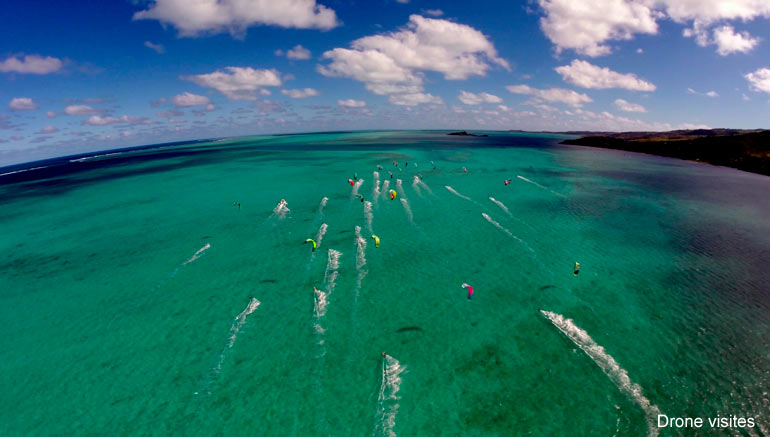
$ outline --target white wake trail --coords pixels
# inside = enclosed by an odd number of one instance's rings
[[[504,227],[498,222],[494,220],[486,213],[482,213],[483,218],[484,218],[490,223],[505,233],[510,237],[518,241],[524,245],[530,252],[534,253],[534,250],[522,239],[513,234],[511,231]]]
[[[433,193],[429,186],[421,179],[418,179],[418,185],[425,189],[430,195],[433,195]]]
[[[365,267],[366,263],[366,254],[367,241],[361,234],[361,230],[360,226],[355,226],[356,261],[357,279],[355,293],[357,298],[362,285],[362,282],[368,272]]]
[[[493,197],[491,197],[490,195],[489,200],[496,204],[504,211],[510,216],[513,217],[509,210],[502,202],[497,200]]]
[[[328,201],[328,197],[323,197],[321,200],[319,207],[319,213],[322,213],[324,208],[326,205]]]
[[[376,201],[380,194],[380,177],[379,172],[375,171],[373,173],[373,178],[372,197],[376,203]]]
[[[285,218],[286,214],[291,211],[290,210],[286,201],[287,200],[281,199],[274,209],[273,212],[273,216],[277,216],[281,219]]]
[[[408,202],[406,198],[401,198],[400,200],[403,206],[408,218],[410,222],[410,223],[414,224],[412,211]]]
[[[246,321],[247,316],[254,312],[259,307],[260,303],[257,299],[252,297],[250,301],[244,310],[235,317],[229,333],[229,342],[221,354],[217,364],[214,370],[215,374],[219,374],[227,352],[232,348],[236,340],[238,333]]]
[[[656,422],[660,411],[658,407],[650,402],[643,394],[641,387],[631,381],[626,370],[621,367],[608,353],[589,336],[587,332],[578,327],[573,321],[553,312],[539,310],[556,327],[591,358],[604,372],[608,376],[621,392],[627,395],[641,407],[645,414],[648,426],[648,435],[657,436],[659,431]]]
[[[448,186],[445,186],[446,189],[457,196],[466,200],[472,201],[472,199],[468,197],[463,195],[458,192],[453,188],[452,187],[447,185]]]
[[[413,179],[412,187],[414,191],[418,194],[419,197],[423,197],[420,188],[419,183],[420,181],[418,176],[416,174]]]
[[[358,194],[358,192],[360,188],[363,184],[364,183],[364,179],[359,179],[359,180],[355,182],[351,192],[351,197],[349,198],[354,199]]]
[[[198,259],[199,258],[211,247],[209,243],[207,243],[197,251],[195,253],[192,257],[185,262],[184,261],[183,266],[188,264]]]
[[[368,201],[364,201],[364,214],[367,224],[367,228],[370,233],[373,233],[372,223],[373,219],[372,207],[372,203]]]
[[[388,355],[383,359],[382,376],[380,389],[378,397],[377,421],[373,435],[378,436],[396,437],[394,430],[396,422],[396,418],[399,408],[399,402],[400,398],[399,393],[402,380],[401,375],[407,368],[401,365],[397,359]]]
[[[407,197],[402,185],[402,181],[401,179],[397,179],[396,182],[396,190],[399,196],[403,197],[401,198],[405,198]]]
[[[382,189],[382,194],[386,196],[388,196],[389,187],[390,183],[390,180],[386,180],[383,182]]]
[[[315,240],[317,245],[316,249],[320,248],[323,237],[328,229],[328,225],[324,222],[320,227]]]
[[[566,197],[566,196],[560,193],[554,191],[549,188],[542,185],[538,183],[517,174],[517,178],[541,188],[550,192],[555,195],[556,195],[560,197]]]

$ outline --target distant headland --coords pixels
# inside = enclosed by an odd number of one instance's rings
[[[589,132],[575,131],[558,133],[582,136],[581,138],[564,140],[561,144],[568,144],[629,151],[682,159],[730,167],[746,171],[770,176],[770,130],[706,129],[697,129],[693,130],[677,130],[665,132]]]

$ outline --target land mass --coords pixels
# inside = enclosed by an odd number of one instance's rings
[[[587,132],[577,131],[560,133],[580,135],[581,138],[564,140],[561,144],[568,144],[629,151],[682,159],[730,167],[746,171],[770,176],[770,130],[706,129],[678,130],[666,132]]]
[[[469,133],[466,131],[458,131],[460,132],[455,132],[449,133],[446,135],[459,136],[467,136],[482,137],[486,137],[489,135],[485,134],[477,134]]]

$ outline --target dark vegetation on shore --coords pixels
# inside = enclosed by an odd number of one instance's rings
[[[624,132],[620,133],[602,132],[559,132],[568,134],[581,135],[581,138],[564,140],[561,144],[568,144],[622,150],[676,158],[730,167],[746,171],[770,176],[770,130],[706,129],[678,130],[666,132]]]

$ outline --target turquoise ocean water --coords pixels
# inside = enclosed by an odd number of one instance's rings
[[[361,132],[240,138],[61,160],[0,178],[0,435],[572,435],[655,435],[654,415],[701,417],[754,417],[758,425],[750,429],[661,430],[660,435],[769,435],[770,427],[770,178],[725,168],[626,152],[558,145],[559,136],[490,132],[488,137],[450,137],[444,132]],[[315,253],[304,240],[316,237],[326,228]],[[398,192],[395,201],[388,198],[384,184]],[[352,188],[348,181],[356,174],[362,182]],[[472,301],[461,283],[475,288]]]

